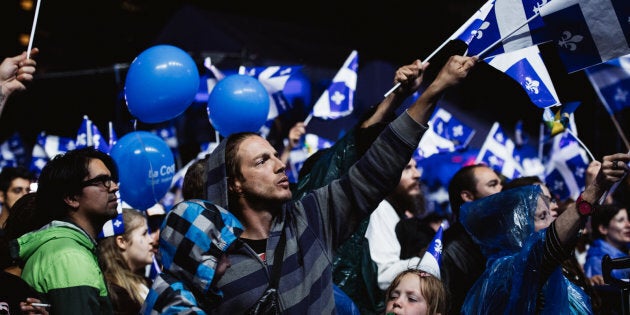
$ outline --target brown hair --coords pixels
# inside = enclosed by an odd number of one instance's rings
[[[426,301],[427,305],[427,315],[446,314],[446,293],[443,282],[434,276],[424,271],[416,269],[407,269],[396,276],[386,291],[386,304],[388,302],[393,291],[400,283],[405,276],[409,274],[415,275],[420,278],[420,285],[419,290]]]

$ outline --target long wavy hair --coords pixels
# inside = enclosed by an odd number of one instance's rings
[[[112,283],[123,288],[127,291],[131,298],[141,304],[144,302],[147,283],[142,273],[145,269],[137,270],[132,270],[123,256],[121,251],[116,242],[116,236],[110,236],[99,241],[98,249],[99,253],[99,260],[113,305],[118,301],[118,297],[112,287]],[[131,242],[131,232],[137,228],[140,228],[146,225],[146,219],[142,212],[134,209],[123,209],[124,234],[120,235],[129,242]]]

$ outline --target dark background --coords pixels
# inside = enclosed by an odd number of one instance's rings
[[[205,57],[210,57],[220,70],[234,69],[240,65],[304,65],[303,71],[312,84],[312,100],[305,100],[305,109],[294,113],[278,133],[286,131],[294,121],[303,119],[314,102],[353,49],[359,52],[359,78],[354,114],[346,119],[331,124],[337,127],[325,129],[334,137],[345,130],[369,107],[380,101],[384,92],[390,89],[395,69],[417,58],[425,59],[486,1],[477,0],[417,1],[403,5],[392,2],[360,7],[343,4],[314,4],[284,5],[263,3],[251,4],[229,2],[146,0],[124,1],[117,0],[96,1],[59,0],[42,2],[33,46],[40,48],[37,77],[27,91],[11,99],[0,119],[0,141],[17,131],[29,145],[40,131],[74,138],[84,115],[88,115],[105,134],[109,120],[113,121],[119,137],[132,130],[135,123],[122,98],[126,71],[133,59],[145,49],[158,44],[172,44],[189,52],[196,62],[201,74],[205,73],[202,63]],[[531,139],[537,140],[542,111],[529,102],[520,86],[492,68],[483,66],[449,98],[457,100],[444,105],[453,115],[478,130],[471,145],[481,145],[491,124],[497,120],[509,131],[518,120],[523,120]],[[565,72],[551,44],[542,44],[540,48],[562,102],[582,101],[575,115],[580,138],[597,158],[614,151],[627,151],[610,118],[601,105],[582,71],[571,74]],[[21,9],[20,0],[2,0],[0,5],[1,57],[12,56],[26,49],[28,39],[20,41],[21,36],[30,34],[36,1],[30,11]],[[197,103],[190,106],[186,113],[166,124],[176,124],[184,162],[196,154],[200,143],[215,138],[205,111],[205,104]],[[628,113],[622,112],[616,116],[624,130],[628,129]],[[430,62],[437,69],[446,58],[438,55]],[[139,123],[138,129],[156,127]]]

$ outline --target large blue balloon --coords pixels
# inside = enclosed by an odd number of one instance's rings
[[[125,97],[130,113],[141,121],[147,123],[157,123],[166,121],[176,117],[185,111],[193,101],[199,85],[199,74],[196,64],[189,54],[177,47],[168,45],[158,45],[145,50],[132,61],[127,74],[125,84]]]
[[[233,133],[245,131],[257,132],[266,121],[269,111],[269,95],[265,88],[257,79],[247,75],[235,74],[226,77],[216,84],[209,96],[207,109],[210,122],[215,129],[223,136],[226,137]]]
[[[120,184],[120,196],[122,200],[138,210],[145,210],[156,204],[166,194],[170,187],[175,173],[175,164],[173,155],[167,144],[159,137],[149,132],[143,131],[133,131],[120,138],[111,150],[110,154],[117,164],[119,170]]]

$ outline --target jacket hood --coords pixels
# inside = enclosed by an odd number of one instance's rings
[[[227,138],[224,138],[214,150],[210,154],[208,158],[206,186],[206,200],[207,200],[224,209],[229,209],[228,204],[228,192],[227,175],[225,161],[225,153]]]
[[[489,259],[512,254],[520,250],[529,235],[534,232],[534,218],[539,196],[543,193],[539,185],[529,185],[511,189],[471,202],[463,203],[460,212],[460,221],[473,239],[480,247],[484,255]]]
[[[241,223],[234,216],[224,209],[204,200],[193,199],[182,202],[174,206],[172,210],[167,214],[161,229],[159,247],[159,253],[164,272],[173,276],[189,286],[204,294],[210,290],[219,258],[241,234],[243,230]]]
[[[80,245],[85,247],[89,250],[93,252],[96,250],[96,243],[87,233],[77,226],[69,222],[61,221],[52,221],[52,222],[38,230],[23,235],[14,242],[12,243],[11,252],[12,257],[20,260],[24,262],[28,260],[42,245],[54,239],[66,238],[70,238]]]

